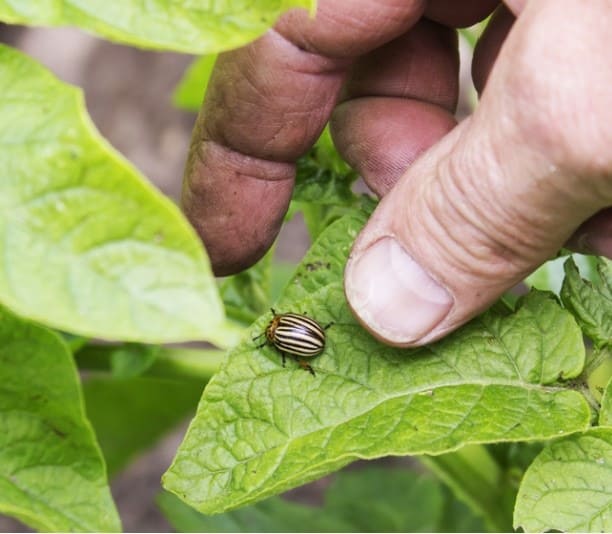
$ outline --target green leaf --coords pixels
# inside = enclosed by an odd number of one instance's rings
[[[352,184],[357,178],[357,174],[347,168],[338,169],[338,164],[336,160],[330,159],[330,151],[327,144],[315,146],[308,155],[301,158],[297,162],[296,180],[292,200],[299,202],[315,203],[319,205],[331,205],[352,206],[357,204],[358,198],[351,190]]]
[[[314,147],[315,151],[313,155],[321,167],[329,170],[337,175],[341,176],[343,180],[347,180],[352,182],[356,180],[358,176],[342,158],[336,148],[331,135],[329,124],[327,124],[316,143]]]
[[[16,317],[0,308],[0,436],[0,512],[15,517],[33,528],[45,531],[118,531],[121,527],[107,483],[104,462],[90,424],[85,416],[78,378],[72,357],[66,346],[57,334]]]
[[[272,265],[271,271],[270,301],[273,302],[277,301],[296,270],[295,264],[275,261]]]
[[[604,392],[601,402],[601,406],[599,418],[599,425],[601,426],[612,427],[612,378],[610,378]]]
[[[272,262],[274,251],[274,246],[262,259],[249,269],[237,274],[223,279],[219,289],[228,317],[246,324],[250,324],[260,315],[269,309],[271,302]]]
[[[269,0],[241,1],[219,0],[212,2],[189,0],[178,2],[170,0],[154,0],[144,3],[140,0],[124,0],[113,2],[98,0],[0,0],[0,20],[14,24],[51,26],[76,26],[111,40],[141,47],[170,50],[199,54],[208,54],[239,47],[253,40],[265,32],[282,12],[293,7],[302,7],[313,10],[315,4],[309,0]]]
[[[568,259],[568,254],[564,250],[560,252],[560,256],[546,262],[526,278],[524,282],[529,286],[541,290],[552,291],[559,296],[565,275],[564,264]],[[574,253],[569,255],[575,263],[583,277],[589,280],[596,280],[597,276],[597,257]]]
[[[354,531],[348,525],[337,518],[321,512],[315,507],[305,506],[293,503],[278,497],[274,497],[253,505],[235,511],[213,516],[208,516],[198,512],[170,493],[164,492],[158,496],[158,504],[166,517],[177,532],[350,532]]]
[[[297,211],[301,211],[307,228],[312,240],[316,239],[322,231],[335,221],[348,214],[353,213],[358,209],[368,210],[375,202],[373,198],[367,195],[358,196],[351,189],[358,176],[342,159],[334,147],[328,127],[326,127],[315,145],[308,154],[298,160],[295,186],[288,216],[291,217]]]
[[[604,258],[598,258],[598,279],[594,282],[582,279],[575,264],[572,259],[568,259],[564,265],[566,276],[561,292],[561,297],[564,304],[574,315],[585,333],[598,348],[608,345],[612,342],[612,261]]]
[[[440,483],[426,475],[419,475],[406,469],[369,468],[340,473],[325,492],[325,503],[319,507],[300,505],[275,496],[262,502],[235,511],[213,516],[204,515],[189,507],[172,494],[162,493],[157,501],[174,528],[180,532],[399,532],[466,531],[482,530],[482,524],[477,522],[472,514],[450,496]],[[472,528],[464,531],[463,526]]]
[[[111,369],[112,373],[115,378],[131,378],[142,374],[151,367],[162,350],[160,346],[129,343],[115,349],[111,356]]]
[[[590,429],[586,433],[553,442],[538,456],[525,475],[517,499],[514,518],[515,528],[520,527],[529,532],[540,531],[608,532],[612,530],[612,434],[612,429],[608,428]]]
[[[176,88],[173,95],[173,104],[179,108],[189,111],[197,112],[202,104],[210,76],[218,55],[214,54],[200,57],[194,60],[188,68]]]
[[[587,356],[587,362],[583,375],[586,380],[588,390],[594,401],[592,404],[595,404],[604,402],[602,398],[612,378],[612,346],[607,346],[600,349],[595,348],[591,348]]]
[[[441,521],[445,503],[443,491],[439,482],[427,475],[420,475],[407,470],[394,470],[378,468],[369,468],[361,471],[347,471],[340,473],[327,491],[325,506],[323,512],[340,519],[349,525],[352,532],[431,532],[436,530],[437,524]]]
[[[149,184],[98,135],[86,114],[81,92],[59,81],[33,60],[5,46],[0,46],[0,158],[0,250],[3,260],[0,270],[0,301],[20,314],[60,329],[93,337],[154,342],[205,339],[227,345],[234,339],[222,324],[222,308],[208,260],[196,235],[176,206]]]
[[[269,310],[272,304],[279,296],[295,270],[295,265],[273,261],[275,247],[273,247],[259,262],[245,271],[223,279],[220,284],[220,291],[228,318],[244,326],[249,326],[258,317]]]
[[[498,306],[436,344],[413,350],[392,348],[379,343],[357,324],[345,301],[341,275],[352,240],[363,224],[364,216],[349,216],[333,224],[320,236],[275,307],[278,312],[292,311],[305,312],[323,324],[334,321],[327,331],[327,347],[313,363],[314,377],[291,362],[283,369],[279,353],[272,347],[259,348],[249,339],[231,351],[225,365],[207,386],[197,413],[169,471],[164,476],[165,487],[202,512],[217,512],[244,505],[320,477],[358,458],[374,458],[387,455],[441,454],[471,443],[545,439],[585,429],[590,421],[589,407],[583,396],[558,381],[578,376],[584,365],[585,352],[581,332],[572,317],[547,295],[535,292],[523,301],[515,313]],[[254,324],[250,336],[259,335],[271,319],[268,313]]]
[[[87,413],[96,433],[106,461],[109,475],[116,473],[138,454],[152,446],[157,440],[183,420],[194,413],[203,388],[203,383],[168,380],[156,378],[136,378],[116,379],[108,377],[95,376],[86,380],[83,387]]]

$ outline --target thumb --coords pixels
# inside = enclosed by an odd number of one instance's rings
[[[563,0],[564,10],[558,10],[558,2],[530,3],[516,23],[494,67],[477,111],[416,161],[381,202],[354,245],[345,273],[345,290],[349,304],[363,325],[382,341],[399,346],[416,346],[438,339],[478,314],[552,255],[563,245],[579,225],[599,210],[612,203],[611,158],[608,148],[612,139],[612,97],[597,89],[599,115],[593,120],[592,105],[584,88],[610,86],[605,54],[584,56],[585,39],[596,43],[599,14],[594,13],[583,35],[577,35],[575,21],[586,14],[577,1]],[[567,31],[578,48],[561,49],[554,35]]]

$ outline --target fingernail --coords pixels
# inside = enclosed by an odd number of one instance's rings
[[[425,272],[393,237],[386,237],[374,243],[360,255],[349,260],[346,272],[346,294],[353,310],[365,324],[391,343],[406,344],[417,341],[432,330],[448,313],[454,303],[451,295]]]

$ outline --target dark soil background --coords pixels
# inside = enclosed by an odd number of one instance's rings
[[[132,162],[165,193],[175,199],[179,198],[183,168],[195,115],[174,108],[169,97],[193,57],[187,55],[151,52],[109,43],[74,29],[27,29],[0,25],[0,41],[21,49],[49,68],[61,79],[83,88],[88,108],[94,122],[110,143]],[[112,489],[126,532],[161,532],[172,530],[155,505],[155,497],[160,490],[160,477],[169,465],[186,429],[186,423],[155,445],[112,480]],[[300,220],[293,220],[284,228],[278,246],[278,260],[297,263],[309,245],[307,232]],[[308,504],[320,504],[322,490],[330,484],[328,477],[289,492],[286,497]],[[26,532],[31,531],[12,519],[0,515],[0,532]],[[463,117],[470,107],[468,93],[460,99],[458,115]],[[381,460],[385,465],[404,466],[413,464],[409,459],[396,459]],[[461,78],[469,78],[469,72],[463,72]]]

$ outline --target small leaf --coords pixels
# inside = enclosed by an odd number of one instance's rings
[[[525,474],[517,499],[514,518],[515,529],[520,527],[527,531],[551,531],[607,532],[612,531],[612,428],[600,428],[590,430],[583,434],[569,437],[552,443],[544,449]]]
[[[18,313],[63,330],[98,338],[153,342],[205,339],[224,345],[232,337],[222,324],[222,308],[208,260],[196,235],[176,206],[149,184],[99,136],[87,117],[81,92],[59,81],[28,57],[5,46],[0,46],[0,158],[0,250],[3,260],[0,270],[0,300]]]
[[[194,413],[204,385],[196,382],[175,381],[156,378],[140,378],[118,379],[98,376],[87,379],[83,387],[88,416],[94,428],[106,460],[109,475],[116,473],[139,453],[149,448],[160,438],[183,420]]]
[[[173,95],[173,104],[179,108],[189,111],[197,112],[202,104],[210,76],[218,55],[214,54],[200,57],[194,60],[188,68],[176,88]]]
[[[0,512],[17,518],[29,526],[44,531],[118,531],[121,527],[107,483],[104,463],[90,424],[85,415],[78,377],[71,354],[58,335],[48,330],[17,318],[4,309],[0,309],[0,434]]]
[[[534,288],[547,291],[551,291],[559,296],[565,276],[564,264],[568,259],[566,251],[562,250],[559,256],[546,262],[524,280],[527,285]],[[582,276],[589,280],[595,280],[597,276],[597,257],[575,253],[569,255],[576,264]]]
[[[164,477],[164,486],[201,511],[213,513],[241,506],[318,478],[358,458],[374,458],[387,455],[438,454],[451,451],[470,443],[546,439],[588,428],[590,411],[583,396],[560,383],[559,379],[576,377],[583,370],[585,354],[582,335],[572,316],[547,295],[535,292],[524,299],[515,313],[498,306],[436,344],[412,350],[392,348],[376,342],[355,320],[345,301],[341,274],[353,239],[363,223],[364,215],[347,216],[329,227],[314,245],[276,306],[278,312],[295,311],[306,313],[323,324],[334,322],[328,331],[325,352],[312,362],[317,376],[311,376],[290,360],[284,369],[278,352],[272,347],[258,349],[249,338],[230,352],[227,363],[208,385],[196,415],[172,465]],[[271,318],[267,313],[252,326],[251,337],[261,333]]]
[[[0,20],[14,24],[51,26],[76,26],[111,40],[146,48],[172,50],[197,54],[208,54],[239,47],[253,40],[265,32],[282,12],[293,7],[313,8],[315,3],[308,0],[260,0],[245,2],[218,0],[214,2],[155,0],[144,3],[140,0],[125,0],[110,2],[97,0],[0,0]]]
[[[604,258],[598,258],[597,269],[599,277],[594,283],[581,278],[575,263],[569,258],[564,265],[566,276],[561,292],[561,297],[564,304],[575,316],[586,335],[590,337],[596,346],[600,348],[612,343],[612,261]]]
[[[321,205],[334,205],[351,206],[356,205],[358,198],[351,190],[352,185],[358,175],[353,171],[348,170],[343,173],[338,172],[332,168],[328,168],[322,165],[316,153],[322,152],[321,147],[315,147],[309,154],[298,161],[295,186],[293,196],[293,201],[315,203]]]
[[[340,157],[332,142],[328,127],[326,127],[315,145],[308,154],[298,160],[295,186],[288,216],[292,216],[297,211],[301,211],[311,239],[315,240],[324,229],[337,220],[348,214],[372,204],[374,200],[366,195],[357,196],[351,189],[358,176]]]

